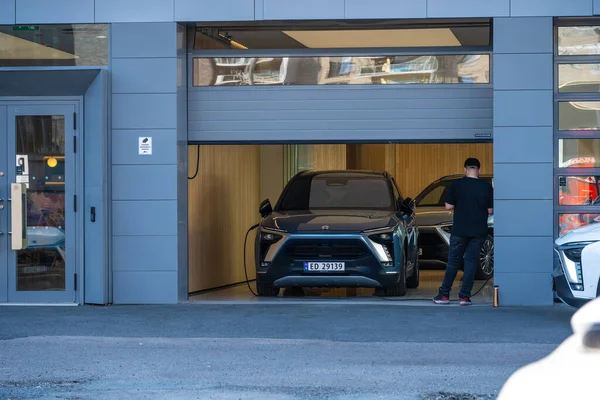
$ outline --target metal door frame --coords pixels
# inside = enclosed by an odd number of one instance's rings
[[[4,252],[0,249],[0,260],[6,255],[5,269],[0,268],[1,279],[7,282],[6,287],[0,288],[0,302],[10,302],[10,304],[46,304],[50,303],[79,304],[83,298],[83,284],[84,256],[83,251],[84,237],[82,213],[77,213],[79,205],[83,204],[83,159],[80,155],[83,148],[82,131],[82,97],[26,97],[4,98],[0,101],[0,122],[2,131],[6,131],[6,146],[12,155],[16,137],[15,129],[15,121],[11,121],[12,117],[20,114],[33,115],[65,115],[65,157],[72,159],[69,168],[72,172],[72,182],[65,197],[65,209],[66,215],[72,215],[68,224],[72,233],[67,235],[67,260],[66,291],[30,292],[17,292],[15,288],[9,291],[9,286],[16,282],[10,282],[9,276],[13,277],[17,274],[10,275],[9,264],[12,269],[16,260],[15,254],[8,246],[9,242],[8,238],[2,239],[7,243]],[[2,151],[0,157],[0,166],[5,168],[6,174],[3,183],[6,188],[15,180],[16,171],[8,166],[13,165],[8,162],[8,151]],[[5,225],[8,230],[10,219],[8,215]],[[3,122],[2,120],[3,110],[5,110]]]

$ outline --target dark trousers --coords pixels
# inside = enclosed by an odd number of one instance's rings
[[[448,296],[450,292],[460,266],[464,264],[464,272],[462,280],[462,286],[459,293],[459,297],[470,297],[478,264],[479,254],[486,237],[461,237],[452,235],[450,239],[449,254],[448,260],[442,285],[439,290],[440,294]]]

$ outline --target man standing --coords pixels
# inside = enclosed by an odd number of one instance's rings
[[[470,298],[475,276],[480,251],[488,232],[487,218],[493,214],[493,190],[491,185],[486,181],[479,179],[480,169],[480,161],[475,158],[468,158],[464,164],[465,177],[454,181],[448,189],[445,204],[446,210],[454,210],[453,223],[450,240],[448,261],[442,285],[439,289],[439,294],[432,300],[437,304],[450,304],[449,295],[460,265],[464,260],[464,273],[459,296],[460,305],[471,305]]]

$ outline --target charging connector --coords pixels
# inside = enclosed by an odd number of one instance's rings
[[[246,256],[246,252],[248,235],[254,230],[258,228],[260,224],[255,224],[249,228],[245,236],[243,254],[244,270],[246,283],[250,291],[254,296],[258,297],[258,295],[251,287],[248,277],[247,269]]]

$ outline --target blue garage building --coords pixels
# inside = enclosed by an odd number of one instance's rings
[[[567,177],[589,182],[600,175],[600,0],[282,0],[0,0],[0,283],[0,303],[150,304],[183,302],[188,300],[188,144],[218,143],[367,142],[372,143],[493,142],[495,193],[495,283],[500,289],[500,305],[547,305],[552,303],[553,240],[566,229],[598,218],[600,208],[587,204],[568,190]],[[14,197],[24,185],[35,207]],[[39,273],[51,277],[41,286],[30,283]]]

